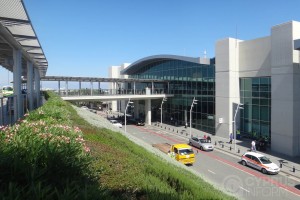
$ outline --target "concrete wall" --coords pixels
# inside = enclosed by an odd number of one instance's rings
[[[300,37],[300,22],[289,22],[281,25],[274,26],[271,31],[271,43],[272,47],[271,54],[271,62],[272,68],[271,72],[272,76],[271,80],[272,82],[272,108],[271,117],[272,121],[271,130],[271,141],[272,145],[271,148],[275,151],[283,153],[291,156],[300,155],[300,138],[299,140],[300,132],[299,124],[300,118],[300,92],[299,94],[300,82],[299,57],[299,51],[294,51],[294,40]]]
[[[242,41],[231,38],[221,40],[216,43],[216,130],[216,134],[220,136],[227,137],[232,130],[233,113],[235,109],[235,105],[239,102],[239,77],[256,77],[271,76],[272,99],[271,122],[271,148],[275,151],[292,156],[300,155],[300,94],[299,90],[300,86],[300,67],[299,63],[300,57],[299,51],[294,50],[294,40],[300,39],[300,22],[293,21],[272,27],[270,36],[247,41]],[[223,124],[218,123],[218,118],[223,118]]]
[[[129,63],[124,63],[120,65],[122,66],[113,66],[109,67],[108,76],[108,77],[113,78],[128,78],[128,75],[120,75],[120,71],[126,68],[131,64]],[[119,101],[111,101],[110,104],[113,112],[114,111],[119,111],[123,112],[125,111],[126,103],[125,101],[117,102]],[[109,83],[108,85],[109,89],[116,90],[120,87],[125,89],[124,83]]]
[[[239,76],[242,77],[255,77],[270,76],[271,72],[271,59],[270,55],[271,43],[271,38],[269,37],[263,37],[265,38],[260,38],[252,40],[247,41],[239,42]]]
[[[233,105],[239,103],[239,86],[238,67],[239,53],[238,55],[239,47],[238,42],[239,44],[240,40],[230,38],[221,40],[216,43],[216,66],[215,70],[216,94],[216,135],[223,137],[227,137],[232,131],[233,112],[234,108]],[[219,123],[219,118],[223,118],[223,123]]]

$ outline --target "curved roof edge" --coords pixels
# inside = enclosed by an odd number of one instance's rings
[[[131,74],[138,70],[142,65],[146,65],[150,63],[159,61],[168,60],[178,60],[196,63],[199,64],[210,64],[210,58],[191,57],[182,56],[174,55],[155,55],[151,56],[145,57],[131,64],[126,68],[121,71],[120,73],[124,75],[125,74]]]

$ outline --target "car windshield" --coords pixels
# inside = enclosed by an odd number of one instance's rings
[[[179,152],[180,155],[186,155],[193,154],[194,153],[192,149],[180,149]]]
[[[263,164],[268,164],[273,163],[266,157],[264,156],[259,158]]]
[[[203,143],[210,143],[208,140],[204,139],[200,139],[200,142]]]

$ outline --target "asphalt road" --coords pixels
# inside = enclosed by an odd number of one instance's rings
[[[194,170],[211,183],[232,195],[236,196],[240,199],[268,199],[272,200],[293,199],[298,200],[300,197],[300,181],[292,177],[288,177],[287,175],[280,173],[276,175],[266,175],[252,168],[243,166],[239,163],[240,158],[222,151],[216,149],[211,152],[204,152],[194,148],[196,155],[196,161],[193,166],[187,166]],[[153,126],[143,126],[127,125],[127,132],[151,145],[159,143],[167,143],[171,144],[180,143],[187,143],[187,140],[179,136],[172,134]]]

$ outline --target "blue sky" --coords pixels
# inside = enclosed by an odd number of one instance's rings
[[[159,54],[171,54],[195,57],[202,56],[205,49],[208,57],[214,57],[214,48],[216,41],[229,37],[237,37],[242,40],[248,40],[269,35],[272,26],[293,20],[300,21],[299,11],[300,5],[300,0],[290,0],[286,1],[276,0],[214,0],[209,1],[197,0],[89,0],[82,1],[68,0],[53,0],[49,1],[33,0],[24,0],[25,5],[49,63],[47,75],[64,76],[77,76],[108,77],[108,66],[130,63],[147,56]],[[0,66],[0,85],[7,84],[8,73]]]

